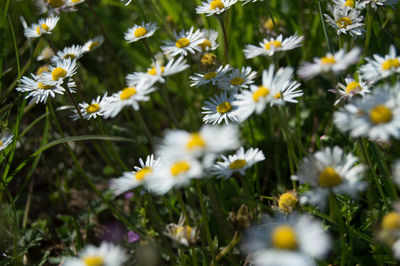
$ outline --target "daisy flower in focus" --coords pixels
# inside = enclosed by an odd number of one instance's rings
[[[283,40],[283,36],[279,34],[279,36],[275,38],[265,39],[259,43],[259,46],[251,45],[246,45],[244,52],[245,56],[247,59],[256,57],[260,55],[264,55],[271,56],[277,52],[282,51],[291,50],[301,46],[303,41],[304,37],[295,35],[289,37]]]
[[[316,265],[315,259],[323,259],[328,253],[331,247],[331,240],[329,236],[325,231],[320,223],[306,215],[292,214],[286,217],[280,217],[275,219],[265,218],[261,225],[249,229],[246,233],[242,248],[247,252],[252,254],[254,265],[259,266],[305,266]]]
[[[349,77],[345,78],[345,85],[341,83],[338,83],[337,88],[336,90],[332,90],[332,92],[337,93],[340,95],[339,99],[333,104],[336,105],[342,100],[345,99],[349,99],[353,97],[354,96],[359,95],[362,97],[371,92],[369,89],[369,87],[366,82],[363,82],[361,78],[358,82],[352,78]]]
[[[92,118],[97,118],[97,116],[103,116],[103,113],[108,102],[107,93],[105,93],[103,97],[99,96],[95,99],[92,100],[90,104],[86,103],[87,102],[79,103],[80,111],[82,115],[83,118],[88,120]],[[80,117],[77,111],[78,110],[74,110],[74,114],[70,117],[74,120],[76,120],[80,119]]]
[[[158,160],[154,158],[154,154],[148,155],[145,162],[140,157],[139,160],[140,166],[134,166],[135,171],[124,172],[122,176],[116,179],[113,179],[110,184],[110,189],[113,191],[114,195],[118,195],[122,194],[143,184],[145,181],[153,172],[154,167],[158,164]]]
[[[38,61],[47,60],[51,59],[54,55],[54,52],[50,47],[46,46],[41,52],[39,56],[37,56],[36,60]]]
[[[200,46],[203,52],[214,50],[219,46],[216,41],[217,41],[218,36],[218,32],[212,29],[206,29],[202,31],[204,39],[202,43],[198,44],[198,46]]]
[[[300,196],[300,202],[303,206],[305,204],[318,205],[321,209],[325,208],[327,198],[330,193],[337,194],[345,194],[355,198],[358,192],[364,190],[366,186],[366,183],[362,181],[364,174],[365,167],[357,162],[360,160],[352,154],[345,154],[343,150],[340,147],[336,146],[332,149],[328,147],[313,154],[308,155],[299,165],[297,175],[292,177],[291,179],[309,184],[313,189]]]
[[[207,16],[214,15],[218,15],[229,9],[231,6],[235,4],[238,0],[208,0],[206,1],[202,1],[200,7],[199,5],[196,9],[196,13],[199,14],[206,14]]]
[[[216,85],[219,80],[226,75],[226,73],[230,71],[232,66],[228,65],[224,65],[226,66],[219,66],[215,71],[211,71],[204,74],[196,73],[192,76],[189,77],[191,81],[191,87],[195,86],[196,88],[203,85],[209,84]]]
[[[201,47],[199,45],[205,40],[202,33],[198,28],[195,32],[192,26],[189,31],[184,32],[186,31],[182,30],[179,34],[174,33],[176,41],[164,41],[165,45],[160,47],[165,55],[172,56],[180,55],[185,56],[189,53],[194,54],[201,51]]]
[[[0,136],[0,151],[4,150],[8,145],[12,143],[14,136],[14,135],[10,130],[6,129],[5,131],[4,129]]]
[[[84,250],[80,252],[78,258],[67,258],[63,264],[63,266],[86,266],[91,265],[114,266],[120,266],[124,264],[128,260],[127,256],[121,248],[110,243],[106,242],[102,242],[99,248],[91,245],[88,245]]]
[[[354,64],[358,62],[361,50],[358,48],[353,48],[349,53],[345,53],[344,49],[340,49],[337,53],[333,54],[329,53],[325,56],[320,58],[315,58],[313,63],[306,62],[301,65],[298,71],[298,75],[303,79],[307,80],[312,78],[316,76],[321,73],[325,73],[332,72],[336,74],[340,72],[345,70],[349,65]]]
[[[251,85],[250,90],[244,90],[239,94],[237,94],[234,103],[238,108],[235,112],[240,122],[245,120],[254,113],[259,114],[263,111],[268,103],[272,106],[277,105],[282,105],[288,102],[296,103],[297,101],[295,98],[302,96],[303,92],[297,89],[301,84],[296,81],[291,81],[293,74],[293,70],[291,67],[281,68],[274,74],[274,65],[270,65],[269,69],[263,71],[262,78],[262,85],[258,86]]]
[[[43,34],[51,34],[53,30],[57,24],[59,17],[57,16],[51,16],[47,18],[39,20],[38,24],[32,24],[31,26],[24,29],[24,35],[29,38],[35,38],[40,36]]]
[[[51,60],[52,63],[55,64],[59,61],[63,59],[67,59],[69,58],[72,60],[81,58],[84,53],[83,47],[79,45],[74,45],[70,47],[65,47],[62,51],[58,51],[56,56],[52,57]]]
[[[279,212],[286,214],[290,213],[297,207],[299,200],[296,192],[294,191],[287,191],[279,196],[279,199],[277,199],[277,208],[275,207]]]
[[[240,69],[235,69],[237,68],[232,69],[232,72],[224,76],[219,80],[218,81],[217,86],[225,90],[237,90],[245,88],[248,88],[250,84],[254,83],[254,80],[257,74],[258,73],[254,71],[249,67],[243,67]]]
[[[58,81],[62,82],[67,78],[71,77],[76,74],[77,67],[76,63],[76,59],[66,58],[67,59],[63,59],[57,60],[54,64],[55,66],[50,65],[50,71],[46,72],[41,75],[41,80],[46,84],[50,83],[54,81]]]
[[[144,184],[147,189],[151,192],[158,195],[162,195],[166,193],[173,188],[177,188],[189,185],[191,179],[195,179],[202,178],[203,174],[203,168],[201,164],[197,160],[192,157],[176,157],[172,158],[167,155],[165,157],[161,157],[159,163],[155,166],[152,174],[146,179]]]
[[[335,5],[333,6],[329,6],[329,11],[333,14],[333,18],[326,14],[324,14],[326,21],[329,25],[337,30],[337,35],[344,34],[349,34],[352,36],[362,36],[364,29],[364,25],[362,22],[364,18],[361,14],[361,11],[357,9],[345,7]]]
[[[400,137],[400,109],[398,105],[400,87],[400,83],[397,83],[393,89],[390,85],[376,89],[369,95],[360,99],[357,99],[346,105],[338,111],[334,113],[334,124],[343,132],[350,132],[350,136],[355,137],[360,137],[364,136],[376,140],[380,140],[387,141],[392,136],[396,138]]]
[[[106,119],[110,117],[113,118],[126,106],[131,106],[135,111],[139,110],[139,101],[147,101],[151,98],[147,95],[156,89],[145,82],[141,82],[136,86],[129,86],[107,98],[107,103],[104,108],[104,112],[103,115]]]
[[[262,151],[256,148],[251,148],[245,151],[243,147],[240,147],[236,152],[236,153],[227,157],[221,154],[221,157],[223,161],[219,161],[215,163],[215,164],[211,169],[211,173],[219,178],[223,178],[227,179],[233,175],[233,173],[237,172],[242,175],[245,175],[246,170],[258,162],[265,160],[265,157]]]
[[[362,78],[372,83],[373,83],[381,79],[383,79],[395,74],[400,74],[400,56],[397,56],[395,46],[391,45],[389,50],[389,54],[383,57],[375,53],[373,56],[374,59],[370,58],[366,58],[368,63],[360,67],[360,73]]]
[[[157,29],[158,28],[156,24],[152,22],[147,22],[149,23],[142,22],[142,24],[140,25],[135,25],[132,27],[128,29],[124,36],[125,40],[129,43],[138,41],[138,40],[150,37],[154,34]]]
[[[93,50],[99,47],[104,41],[104,37],[102,36],[97,36],[89,40],[83,45],[82,49],[84,52],[88,52]]]
[[[202,108],[202,114],[206,114],[203,118],[203,122],[213,124],[219,124],[223,121],[225,121],[225,124],[234,123],[238,122],[235,114],[234,113],[237,107],[233,106],[233,102],[236,95],[232,94],[228,97],[228,92],[224,91],[219,95],[215,95],[215,98],[209,98],[209,100],[205,102]]]

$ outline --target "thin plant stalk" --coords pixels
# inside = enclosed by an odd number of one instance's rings
[[[224,41],[225,57],[225,63],[228,64],[229,62],[229,47],[227,33],[223,17],[222,16],[218,16],[217,18],[221,26],[221,27],[223,34]]]

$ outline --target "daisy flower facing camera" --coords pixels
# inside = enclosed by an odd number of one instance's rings
[[[63,265],[66,266],[95,266],[99,265],[104,266],[121,266],[126,262],[128,258],[121,248],[110,243],[102,242],[99,248],[91,245],[88,246],[80,253],[78,258],[67,258]]]
[[[349,77],[345,78],[345,85],[341,83],[338,83],[337,88],[337,90],[331,90],[332,92],[337,93],[340,95],[339,99],[333,104],[336,105],[342,100],[345,99],[350,99],[354,96],[358,95],[362,97],[371,92],[369,89],[368,85],[360,79],[359,81],[354,80],[353,78]]]
[[[207,16],[223,14],[222,13],[227,10],[239,0],[208,0],[206,1],[201,2],[201,5],[196,8],[196,13],[199,14],[206,14]]]
[[[258,73],[254,71],[249,67],[241,67],[243,68],[239,69],[234,68],[231,73],[228,74],[224,76],[219,80],[218,81],[217,86],[225,90],[237,90],[245,88],[248,88],[250,84],[254,83],[254,80],[257,74]]]
[[[95,100],[94,98],[90,104],[85,102],[81,103],[79,103],[80,111],[83,117],[83,118],[88,120],[92,118],[97,118],[97,116],[103,116],[104,111],[107,104],[108,104],[107,94],[106,92],[102,98],[101,99],[99,95]],[[70,117],[74,120],[76,120],[80,119],[80,117],[77,111],[78,110],[74,110],[74,114]]]
[[[3,131],[0,136],[0,151],[4,150],[6,147],[12,143],[14,136],[14,134],[9,130],[7,129]]]
[[[325,231],[320,223],[305,215],[291,214],[285,218],[281,217],[277,219],[265,218],[261,225],[249,229],[246,233],[244,243],[242,247],[245,251],[252,254],[254,261],[254,265],[259,266],[305,266],[316,265],[314,259],[323,259],[327,254],[331,247],[331,240],[329,236]]]
[[[362,22],[364,18],[361,14],[361,11],[357,9],[349,8],[347,6],[343,7],[335,5],[333,6],[329,6],[329,11],[333,14],[333,18],[326,14],[324,14],[326,21],[329,25],[337,30],[337,35],[344,34],[349,34],[352,36],[362,36],[364,29],[364,25]]]
[[[152,22],[147,22],[149,23],[142,22],[142,24],[140,25],[136,25],[128,29],[124,36],[125,40],[129,43],[138,41],[138,40],[150,37],[154,34],[157,29],[158,28],[156,24]]]
[[[84,53],[83,47],[79,45],[74,45],[70,47],[65,47],[62,51],[58,51],[56,56],[52,57],[51,62],[54,64],[56,64],[58,60],[59,61],[64,59],[68,59],[68,58],[72,60],[74,59],[78,59],[82,57]]]
[[[234,112],[237,107],[233,105],[233,101],[236,95],[232,94],[228,97],[227,92],[225,91],[219,95],[215,95],[215,98],[211,98],[203,104],[206,105],[202,107],[202,114],[206,114],[203,118],[203,122],[208,123],[215,124],[219,124],[224,120],[226,124],[239,122],[238,121]]]
[[[272,56],[276,53],[282,51],[291,50],[301,46],[304,38],[303,36],[294,35],[290,37],[283,40],[283,36],[279,34],[279,36],[275,38],[265,39],[259,43],[259,46],[250,45],[246,45],[244,52],[246,58],[248,59],[256,57],[260,55]]]
[[[226,74],[227,73],[231,70],[231,66],[229,65],[225,65],[227,66],[219,66],[216,70],[208,72],[204,74],[196,73],[194,75],[189,77],[191,81],[191,86],[195,86],[196,88],[203,85],[209,84],[216,85]]]
[[[316,205],[323,209],[325,208],[326,200],[330,193],[337,194],[345,194],[355,198],[358,192],[364,190],[366,186],[365,182],[361,181],[364,175],[364,166],[357,163],[359,159],[351,154],[345,154],[343,150],[340,147],[336,146],[332,149],[328,147],[311,155],[309,155],[300,163],[297,175],[292,177],[291,179],[309,184],[313,189],[300,197],[300,202],[302,205],[307,204]]]
[[[39,20],[38,24],[33,24],[29,27],[25,28],[24,33],[26,37],[31,38],[35,38],[40,36],[43,34],[51,34],[53,30],[57,24],[59,17],[57,16],[51,16],[47,18]]]
[[[185,56],[189,53],[194,54],[201,51],[201,47],[199,46],[204,40],[203,34],[199,29],[194,32],[194,27],[191,27],[189,31],[182,31],[178,34],[175,33],[175,41],[164,41],[165,45],[161,47],[165,55],[172,56],[180,55]]]

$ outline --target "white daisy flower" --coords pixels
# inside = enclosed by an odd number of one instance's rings
[[[181,215],[178,224],[171,223],[167,225],[167,229],[166,230],[165,235],[182,245],[189,246],[190,244],[194,244],[196,243],[198,239],[199,231],[196,227],[192,227],[187,224],[183,215]]]
[[[126,82],[129,86],[132,85],[137,84],[144,79],[150,86],[157,82],[165,83],[165,77],[179,73],[189,68],[189,66],[183,56],[182,56],[177,59],[172,59],[168,61],[167,65],[163,66],[159,60],[155,62],[155,67],[149,68],[147,72],[136,72],[132,74],[128,74],[126,77]]]
[[[38,61],[47,60],[51,59],[54,55],[54,52],[50,47],[46,46],[41,52],[39,56],[37,56],[36,60]]]
[[[400,83],[397,83],[391,92],[389,86],[375,89],[370,95],[354,101],[346,105],[338,111],[334,113],[334,122],[339,129],[344,132],[350,132],[351,137],[358,137],[365,136],[375,140],[379,139],[385,141],[389,140],[391,136],[398,138],[400,137],[400,110],[398,102],[400,98],[398,91],[400,91]]]
[[[113,118],[126,106],[131,106],[135,111],[139,110],[139,101],[147,101],[151,98],[147,95],[155,90],[155,88],[150,86],[144,82],[140,82],[137,86],[129,86],[107,98],[107,103],[104,108],[104,112],[103,115],[106,119],[110,117]]]
[[[56,56],[55,56],[51,58],[51,62],[54,64],[57,64],[57,61],[61,61],[62,59],[66,59],[70,58],[71,60],[75,59],[77,60],[83,56],[84,52],[83,47],[79,45],[73,45],[70,47],[65,47],[62,51],[58,51]]]
[[[365,7],[370,6],[375,10],[379,7],[384,7],[382,6],[388,5],[394,8],[397,2],[397,0],[363,0],[363,3]]]
[[[325,73],[332,72],[335,74],[345,70],[349,65],[354,64],[358,62],[361,50],[358,48],[354,48],[348,53],[346,55],[344,49],[340,49],[337,53],[333,54],[329,53],[325,56],[321,58],[315,58],[313,63],[306,62],[301,65],[298,71],[298,75],[303,79],[307,80],[312,78],[316,76],[321,73]]]
[[[259,43],[259,46],[251,45],[246,45],[244,52],[246,58],[248,59],[256,57],[260,55],[273,56],[276,52],[283,51],[291,50],[301,46],[304,38],[303,36],[294,35],[284,39],[282,35],[275,38],[273,37],[269,39],[265,39]]]
[[[236,153],[227,157],[221,154],[221,157],[223,161],[219,161],[215,163],[215,164],[211,169],[211,173],[219,178],[223,178],[227,179],[233,175],[236,172],[242,175],[245,175],[246,170],[251,167],[256,163],[265,160],[265,157],[262,151],[256,148],[251,148],[245,151],[243,147],[240,147],[236,152]]]
[[[243,67],[240,69],[234,68],[231,73],[221,77],[217,84],[218,86],[219,87],[225,90],[237,90],[245,88],[248,88],[250,84],[254,83],[254,80],[257,74],[257,72],[252,70],[251,67]]]
[[[102,36],[97,36],[89,40],[83,45],[82,49],[84,52],[88,52],[93,50],[99,47],[104,41],[104,37]]]
[[[203,168],[201,164],[195,159],[191,157],[176,157],[172,158],[165,154],[165,157],[161,157],[159,163],[155,166],[152,174],[146,179],[144,184],[147,189],[154,194],[161,195],[166,193],[173,188],[177,188],[189,185],[191,179],[195,179],[202,178],[203,174]]]
[[[365,6],[362,1],[352,0],[333,0],[334,4],[338,6],[351,8],[360,9],[364,9],[365,7]]]
[[[298,100],[294,99],[303,95],[303,91],[297,89],[301,84],[296,81],[291,81],[293,74],[293,70],[291,67],[281,68],[274,74],[274,65],[270,65],[269,69],[263,71],[262,80],[262,85],[258,86],[251,85],[250,90],[244,90],[239,94],[236,95],[236,99],[233,104],[239,108],[235,112],[240,122],[242,122],[255,112],[256,114],[260,114],[265,108],[268,103],[272,106],[277,105],[282,105],[288,102],[296,103]]]
[[[61,59],[57,60],[54,64],[55,66],[50,65],[50,71],[46,72],[41,75],[41,79],[43,83],[48,84],[54,81],[62,81],[67,78],[69,78],[76,74],[77,67],[76,63],[76,59],[67,58],[65,59]]]
[[[362,78],[372,83],[377,81],[388,77],[395,74],[400,74],[400,56],[397,56],[396,50],[394,45],[390,45],[389,54],[383,57],[375,53],[373,56],[374,59],[370,58],[366,58],[368,63],[360,67],[360,73]]]
[[[14,138],[14,135],[10,130],[6,129],[5,131],[4,129],[0,136],[0,151],[4,150],[5,148],[11,144]]]
[[[251,228],[247,233],[242,247],[247,252],[252,254],[254,265],[259,266],[313,266],[318,264],[313,259],[323,259],[328,253],[331,248],[332,242],[330,237],[319,222],[306,215],[291,214],[286,217],[280,217],[275,219],[265,218],[261,225]]]
[[[366,82],[363,82],[362,78],[358,81],[352,78],[349,77],[345,78],[345,85],[341,83],[338,83],[337,88],[334,92],[334,93],[338,93],[340,97],[339,98],[333,105],[337,105],[341,100],[353,98],[351,97],[358,95],[362,97],[371,92],[369,89],[369,87]]]
[[[121,248],[111,243],[106,242],[102,242],[99,248],[91,245],[85,247],[85,249],[79,253],[79,258],[67,258],[63,264],[63,266],[86,266],[90,265],[115,266],[121,266],[128,260],[127,256]]]
[[[238,121],[234,112],[237,107],[232,105],[236,94],[231,94],[228,98],[228,94],[225,90],[220,95],[216,95],[212,98],[210,97],[208,101],[204,102],[205,106],[202,107],[202,114],[206,114],[203,118],[203,122],[208,123],[215,125],[215,124],[219,124],[223,121],[225,121],[225,124],[233,123],[237,123]]]
[[[204,39],[200,44],[197,45],[201,47],[202,52],[206,52],[211,51],[217,49],[219,45],[217,44],[218,32],[212,29],[206,29],[202,31]]]
[[[199,14],[206,14],[207,16],[214,15],[218,15],[229,9],[231,6],[235,4],[238,0],[208,0],[206,1],[202,1],[200,7],[199,5],[196,9],[196,13]]]
[[[129,43],[135,42],[141,39],[147,38],[152,36],[158,28],[156,24],[152,22],[147,22],[149,23],[142,22],[142,24],[140,25],[135,25],[132,27],[128,29],[124,36],[125,40]]]
[[[199,87],[203,85],[209,84],[216,85],[219,80],[226,75],[226,73],[230,71],[233,68],[229,65],[222,66],[221,64],[215,71],[211,71],[204,74],[196,73],[192,76],[189,77],[191,81],[191,86]]]
[[[195,32],[192,26],[188,32],[183,30],[178,34],[174,33],[176,41],[164,41],[165,45],[160,47],[165,55],[169,56],[173,56],[180,55],[185,56],[189,53],[194,54],[201,51],[201,47],[199,45],[205,40],[202,33],[198,28]]]
[[[300,202],[302,205],[306,204],[317,205],[322,209],[324,209],[326,204],[326,200],[330,193],[337,194],[345,194],[355,198],[358,192],[364,190],[367,183],[362,181],[364,174],[365,166],[358,164],[359,159],[351,154],[345,154],[343,150],[340,147],[336,146],[332,149],[328,147],[313,154],[308,155],[299,165],[297,175],[292,177],[292,179],[309,184],[313,189],[300,196]]]
[[[104,97],[99,96],[95,99],[92,100],[90,104],[86,103],[87,102],[79,103],[79,105],[81,114],[84,119],[88,120],[92,118],[97,118],[97,116],[103,116],[103,114],[105,110],[108,103],[108,101],[107,92],[102,96]],[[71,116],[72,120],[76,120],[80,119],[80,117],[77,111],[78,110],[73,110],[74,114]]]
[[[124,172],[122,176],[116,179],[113,179],[110,184],[110,189],[113,191],[114,195],[118,195],[122,194],[143,184],[148,177],[152,175],[154,168],[158,163],[158,160],[154,158],[153,154],[147,156],[145,163],[142,158],[139,158],[140,167],[134,166],[135,171]]]
[[[59,19],[59,16],[51,16],[47,18],[39,20],[38,24],[32,24],[31,26],[24,29],[24,35],[29,38],[35,38],[40,36],[43,34],[51,34],[57,23]]]
[[[337,35],[344,34],[349,34],[352,36],[362,36],[364,29],[364,24],[362,23],[364,18],[361,14],[361,10],[345,7],[336,5],[332,6],[327,7],[333,15],[333,18],[326,14],[324,14],[326,21],[329,25],[337,30]]]
[[[67,0],[66,5],[70,7],[73,7],[79,4],[81,4],[85,2],[85,0]]]

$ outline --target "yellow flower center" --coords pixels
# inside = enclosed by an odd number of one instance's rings
[[[40,75],[39,76],[44,72],[46,72],[50,70],[48,66],[46,65],[42,65],[44,66],[39,67],[36,72],[36,75]]]
[[[0,147],[4,146],[3,145],[3,143],[0,139]]]
[[[386,123],[392,120],[393,115],[391,109],[383,105],[378,105],[371,109],[370,114],[370,118],[375,124]]]
[[[264,23],[264,27],[269,31],[272,31],[274,28],[274,24],[271,18],[270,18]],[[275,22],[277,23],[276,19]]]
[[[352,25],[352,20],[350,18],[346,17],[342,17],[336,21],[338,27],[342,28],[346,28],[347,27],[350,25]]]
[[[69,59],[74,59],[76,57],[75,54],[71,54],[73,53],[64,55],[65,60],[66,59],[71,58]]]
[[[97,41],[93,41],[93,43],[92,41],[88,47],[89,50],[91,50],[98,46],[99,44],[99,42]]]
[[[291,212],[292,209],[294,209],[298,202],[298,200],[296,196],[293,193],[287,192],[280,196],[278,203],[280,209],[287,213]]]
[[[230,81],[231,85],[239,85],[243,83],[244,83],[245,80],[243,78],[239,77],[236,77],[234,78]]]
[[[176,47],[181,48],[188,46],[190,43],[190,41],[186,38],[180,38],[182,39],[178,39],[176,42]]]
[[[50,29],[50,27],[44,23],[40,25],[42,29],[46,30],[44,31],[49,31]]]
[[[350,83],[346,86],[345,91],[346,94],[350,94],[355,93],[363,90],[362,89],[362,88],[358,82],[353,81],[353,82]]]
[[[84,264],[87,266],[103,266],[104,264],[104,258],[102,256],[98,256],[94,255],[95,256],[87,256],[84,258],[83,259]]]
[[[200,48],[204,51],[206,51],[207,48],[211,48],[212,45],[210,41],[206,39],[201,43],[197,45],[200,47],[202,47]]]
[[[389,59],[382,63],[382,69],[387,70],[391,69],[392,68],[398,68],[400,66],[400,62],[398,58],[393,58],[395,59]]]
[[[63,78],[67,75],[67,71],[64,69],[60,67],[58,67],[54,69],[51,74],[52,74],[52,79],[55,81],[60,80],[58,79]]]
[[[185,173],[190,170],[190,164],[188,162],[184,161],[178,161],[171,166],[170,170],[171,174],[175,177],[181,174]]]
[[[64,1],[62,0],[49,0],[47,1],[49,5],[53,8],[58,8],[62,6],[63,4],[64,6]]]
[[[146,72],[151,75],[156,75],[157,73],[156,68],[154,67],[150,69]],[[161,73],[164,73],[165,68],[163,65],[161,68]]]
[[[136,87],[128,87],[124,89],[123,89],[120,95],[120,99],[122,100],[126,100],[130,98],[132,96],[136,94],[137,92],[135,88]]]
[[[258,102],[260,98],[262,98],[266,97],[269,93],[269,89],[263,86],[259,86],[257,91],[253,92],[252,96],[254,101],[257,102]]]
[[[351,7],[354,8],[355,4],[354,0],[346,0],[345,4],[343,6]]]
[[[134,36],[137,38],[144,36],[144,35],[148,33],[147,32],[146,28],[142,27],[137,28],[134,32]]]
[[[199,133],[193,133],[192,135],[191,133],[189,140],[186,145],[186,149],[189,150],[197,148],[204,148],[206,145],[206,143],[202,137]]]
[[[217,111],[222,114],[224,114],[232,110],[232,107],[230,103],[226,101],[222,103],[217,106]]]
[[[211,65],[215,62],[216,58],[216,55],[211,53],[206,53],[208,54],[204,54],[201,59],[201,63],[205,65]]]
[[[272,235],[272,242],[273,246],[279,249],[295,250],[297,248],[298,244],[296,233],[292,227],[288,225],[280,225],[282,226],[278,226],[273,230]]]
[[[247,163],[246,160],[242,159],[238,159],[230,163],[229,167],[231,170],[235,170],[243,168]]]
[[[98,111],[99,111],[100,107],[101,106],[97,103],[91,103],[93,104],[89,104],[87,108],[86,106],[86,112],[90,114],[94,113]]]
[[[212,2],[211,0],[210,6],[210,10],[214,10],[218,8],[220,10],[222,10],[224,7],[224,5],[221,0],[213,0]]]
[[[331,65],[335,63],[336,63],[336,61],[334,57],[332,56],[326,56],[321,58],[321,63],[327,65]]]
[[[214,78],[218,75],[217,74],[216,72],[209,72],[205,74],[204,73],[204,78],[205,80],[209,80]]]
[[[388,212],[383,218],[381,224],[381,226],[383,229],[390,230],[400,229],[400,214],[396,212]]]
[[[282,46],[281,42],[277,40],[272,40],[274,41],[271,41],[265,44],[265,48],[266,50],[270,50],[271,48],[271,46],[272,44],[274,48],[282,47]]]
[[[333,187],[341,183],[342,181],[342,179],[339,174],[335,171],[333,167],[328,166],[322,171],[318,177],[318,184],[322,187]]]
[[[40,82],[37,84],[37,88],[39,89],[48,90],[46,89],[51,89],[55,86],[47,85],[43,84],[45,83]]]
[[[279,92],[277,93],[273,96],[276,100],[277,99],[281,98],[281,93]]]
[[[141,169],[136,172],[135,175],[136,180],[140,181],[145,180],[143,179],[153,171],[151,167],[145,167]]]

